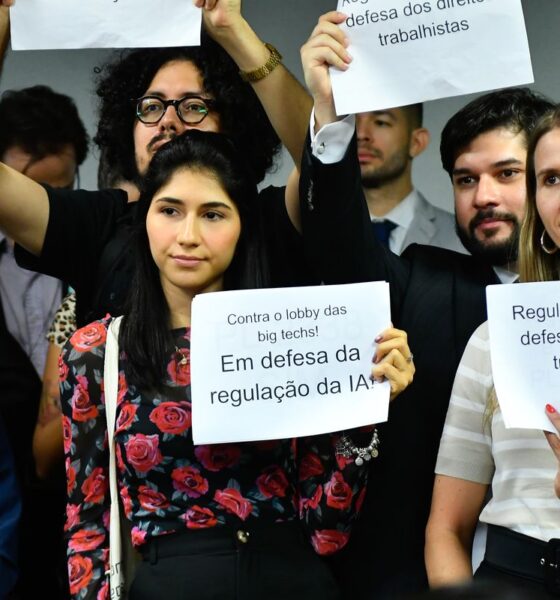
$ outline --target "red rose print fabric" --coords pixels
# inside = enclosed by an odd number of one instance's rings
[[[157,535],[198,530],[229,525],[234,527],[257,520],[270,523],[299,519],[308,533],[310,542],[318,554],[332,554],[345,546],[365,490],[367,469],[358,469],[352,462],[336,460],[335,452],[336,434],[302,439],[233,444],[193,446],[191,430],[189,331],[177,330],[166,368],[166,381],[159,392],[143,392],[128,386],[125,375],[126,358],[121,355],[116,427],[117,465],[120,492],[125,515],[131,522],[131,542],[138,547]],[[65,347],[60,363],[64,445],[66,460],[68,498],[65,529],[68,542],[69,572],[72,597],[81,600],[109,598],[105,572],[108,567],[109,486],[107,437],[103,389],[103,367],[106,335],[110,317],[77,331]]]

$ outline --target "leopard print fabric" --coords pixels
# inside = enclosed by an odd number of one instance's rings
[[[59,347],[62,348],[76,330],[76,311],[75,313],[76,299],[75,292],[70,292],[63,300],[57,312],[46,337],[49,342],[54,344]]]

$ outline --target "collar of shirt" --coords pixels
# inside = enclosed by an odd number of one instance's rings
[[[502,284],[509,284],[517,282],[519,277],[518,273],[511,271],[503,267],[498,266],[494,266],[493,269]]]
[[[413,220],[419,201],[419,192],[414,189],[408,195],[383,217],[372,217],[372,221],[376,221],[389,220],[397,226],[391,233],[389,244],[390,249],[395,253],[400,254],[407,233]]]

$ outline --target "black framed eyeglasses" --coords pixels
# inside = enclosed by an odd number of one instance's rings
[[[215,106],[215,100],[209,98],[205,98],[195,94],[188,94],[181,98],[174,100],[164,100],[156,96],[144,96],[134,101],[136,104],[136,116],[142,123],[149,124],[156,124],[162,119],[169,106],[173,106],[179,118],[184,124],[191,125],[195,125],[201,123]]]

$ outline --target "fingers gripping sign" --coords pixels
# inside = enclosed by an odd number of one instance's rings
[[[336,120],[329,69],[331,67],[344,71],[348,68],[352,58],[347,49],[349,41],[339,26],[347,18],[344,14],[336,11],[332,11],[320,17],[319,21],[307,42],[302,46],[301,53],[302,65],[307,86],[314,99],[316,120],[319,127],[324,123]]]
[[[241,20],[241,0],[193,0],[195,6],[202,9],[203,13],[203,20],[206,30],[212,35],[216,34],[219,30],[232,27],[237,22]]]
[[[560,498],[560,438],[557,433],[547,432],[545,431],[544,433],[551,448],[558,462],[558,471],[555,478],[554,487],[556,495]],[[546,404],[546,413],[551,422],[560,434],[560,413],[550,404]]]
[[[415,371],[413,356],[408,345],[406,332],[395,328],[389,328],[383,332],[376,338],[377,348],[373,361],[374,364],[371,372],[372,378],[377,381],[389,380],[391,388],[391,400],[397,397],[412,382]]]

